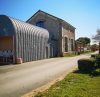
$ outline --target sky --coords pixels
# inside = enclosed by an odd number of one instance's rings
[[[62,19],[74,26],[76,29],[76,39],[80,37],[87,37],[91,38],[92,36],[96,34],[96,31],[99,27],[100,29],[100,0],[0,0],[0,14],[2,14],[19,19],[23,21],[25,21],[27,20],[34,14],[39,10],[41,10],[53,15]]]

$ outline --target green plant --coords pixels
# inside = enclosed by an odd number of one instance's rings
[[[100,76],[98,76],[92,77],[87,74],[83,74],[75,72],[73,73],[71,73],[66,76],[62,81],[59,81],[53,85],[47,90],[41,93],[40,92],[36,95],[33,97],[100,97],[100,85],[99,87],[100,83]]]
[[[94,70],[95,68],[95,60],[93,59],[82,59],[78,60],[78,69],[81,71],[86,72],[90,72]]]
[[[96,54],[91,54],[91,58],[96,58]]]
[[[96,57],[96,68],[100,68],[100,55],[99,53]]]

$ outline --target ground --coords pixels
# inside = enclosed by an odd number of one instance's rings
[[[56,83],[57,84],[52,85],[49,89],[44,92],[40,93],[37,93],[39,94],[33,97],[100,97],[100,85],[99,87],[100,83],[100,76],[91,76],[88,74],[83,74],[78,72],[74,72],[72,73],[71,73],[64,78],[65,79],[61,81]],[[32,97],[31,95],[30,97]]]
[[[63,74],[70,71],[73,68],[77,66],[77,60],[79,60],[81,58],[87,58],[91,56],[87,54],[88,55],[84,55],[68,58],[55,58],[43,60],[30,62],[17,65],[1,66],[0,67],[0,97],[18,97],[27,93],[31,91],[48,83],[56,79],[62,75]]]

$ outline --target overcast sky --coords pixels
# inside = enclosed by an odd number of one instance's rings
[[[76,27],[76,40],[79,37],[85,37],[85,36],[90,38],[96,33],[96,29],[99,28],[100,28],[100,0],[0,0],[0,14],[4,14],[9,16],[12,17],[25,21],[30,18],[33,14],[39,10],[39,9],[44,11],[48,13],[56,16],[66,21],[75,27]]]

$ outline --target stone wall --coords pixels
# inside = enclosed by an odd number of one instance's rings
[[[70,27],[66,25],[67,26],[63,25],[62,30],[62,52],[65,52],[66,54],[65,49],[65,42],[64,37],[67,37],[68,41],[68,52],[70,52],[74,51],[75,47],[75,29],[73,29]],[[73,51],[71,48],[71,40],[73,40]]]
[[[74,28],[68,24],[66,23],[62,23],[62,20],[59,19],[45,13],[41,12],[38,12],[40,13],[34,15],[28,22],[29,23],[35,25],[37,25],[35,24],[39,21],[44,21],[44,28],[48,30],[49,32],[50,38],[49,42],[51,42],[49,43],[54,45],[53,49],[54,47],[54,52],[57,53],[57,56],[63,56],[64,52],[65,52],[64,37],[67,37],[68,39],[68,52],[72,52],[71,45],[71,39],[73,39],[73,47],[74,49],[75,35],[75,28]]]
[[[59,39],[59,23],[58,19],[52,17],[51,19],[51,16],[48,15],[40,12],[41,13],[39,13],[33,17],[32,18],[32,19],[27,22],[34,25],[37,25],[35,24],[39,21],[44,21],[44,28],[48,30],[49,32],[50,40],[49,38],[50,47],[52,44],[51,50],[53,47],[53,51],[51,51],[52,54],[52,52],[55,54],[51,55],[51,57],[56,56],[58,56],[59,50],[58,46],[59,48],[58,44],[60,43],[58,43]]]
[[[51,17],[47,15],[42,13],[38,13],[36,16],[32,17],[32,19],[27,22],[34,25],[36,25],[37,22],[42,20],[43,22],[44,20],[44,28],[48,30],[50,34],[50,36],[51,38],[53,34],[54,36],[55,37],[53,38],[58,39],[59,23],[58,20],[54,18],[51,18]]]

